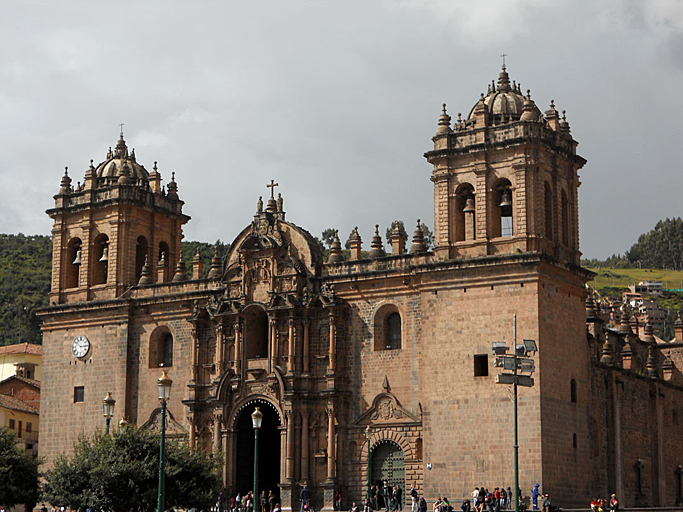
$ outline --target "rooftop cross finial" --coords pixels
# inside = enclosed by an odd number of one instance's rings
[[[265,186],[268,188],[271,188],[271,199],[274,199],[274,187],[275,187],[279,186],[279,184],[274,182],[274,180],[271,180],[271,183]]]
[[[123,128],[124,124],[122,123],[118,126],[120,126],[120,137],[123,137]]]
[[[506,69],[505,59],[507,55],[508,54],[505,53],[501,54],[501,56],[503,60],[502,68],[505,69]]]

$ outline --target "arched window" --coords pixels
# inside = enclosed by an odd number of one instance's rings
[[[501,179],[493,190],[493,208],[494,216],[492,228],[492,237],[510,237],[514,235],[513,220],[513,198],[512,189],[510,181],[506,179]]]
[[[390,350],[401,349],[401,318],[398,312],[394,312],[387,317],[386,324],[386,333],[387,349]]]
[[[148,244],[147,239],[143,236],[139,236],[137,240],[136,247],[135,272],[135,283],[137,284],[141,276],[143,267],[148,253]]]
[[[570,398],[572,403],[576,403],[577,401],[577,388],[575,379],[571,379],[570,388]]]
[[[149,355],[149,368],[164,367],[173,367],[173,360],[174,338],[168,327],[162,326],[154,330],[150,338]]]
[[[64,288],[77,288],[79,285],[79,277],[81,264],[82,244],[80,238],[72,238],[68,243],[66,253],[64,281]]]
[[[544,201],[545,209],[545,235],[549,240],[553,240],[553,220],[552,197],[552,191],[550,186],[548,182],[545,182],[545,193]]]
[[[474,189],[470,183],[463,183],[456,190],[454,213],[453,219],[454,221],[454,241],[462,241],[475,239],[475,202]]]
[[[268,357],[268,341],[269,328],[268,317],[265,311],[261,307],[253,306],[247,309],[245,316],[244,337],[245,355],[246,359],[264,358]]]
[[[374,322],[374,350],[378,351],[385,350],[397,350],[402,348],[402,319],[397,307],[392,304],[385,304],[376,312]]]
[[[563,189],[561,197],[561,223],[562,234],[561,232],[563,246],[569,246],[569,223],[568,202],[566,193]]]
[[[91,251],[92,257],[92,284],[95,285],[105,284],[107,282],[108,268],[108,262],[109,258],[108,254],[109,250],[109,240],[106,234],[101,234],[96,237]]]
[[[572,437],[572,444],[574,449],[577,449],[577,435],[575,432]]]

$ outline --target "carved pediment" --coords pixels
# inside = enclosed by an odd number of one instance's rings
[[[397,423],[421,423],[421,420],[415,416],[403,407],[393,393],[386,391],[379,394],[375,397],[371,406],[364,412],[361,415],[356,422],[356,424],[363,425],[388,424]]]
[[[180,423],[175,419],[171,412],[167,408],[167,415],[165,428],[166,438],[173,439],[185,439],[188,435],[188,430]],[[161,408],[157,408],[152,412],[148,421],[142,425],[141,429],[161,431]]]

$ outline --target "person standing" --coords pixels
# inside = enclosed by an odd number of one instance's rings
[[[340,511],[342,510],[342,497],[341,493],[338,489],[335,493],[335,510]]]
[[[414,487],[415,486],[412,486],[410,491],[411,503],[411,512],[417,512],[418,500],[418,496],[417,492]]]
[[[310,497],[311,495],[306,483],[304,483],[303,487],[300,492],[301,512],[304,512],[304,508],[306,508],[307,510],[310,501]]]
[[[610,511],[613,512],[618,512],[619,508],[619,503],[617,499],[615,494],[611,494],[610,505]]]
[[[536,483],[533,488],[531,492],[532,498],[533,510],[538,510],[538,505],[539,487],[539,483]]]
[[[390,512],[391,508],[392,489],[388,485],[386,479],[383,483],[383,486],[381,492],[386,512]]]

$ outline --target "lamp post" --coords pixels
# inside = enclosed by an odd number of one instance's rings
[[[253,490],[254,494],[253,499],[254,512],[259,512],[260,502],[258,491],[258,448],[259,432],[261,427],[263,415],[257,406],[251,415],[255,438],[254,455],[254,475]]]
[[[517,325],[515,312],[513,319],[514,330],[513,335],[513,352],[512,356],[507,355],[509,348],[504,342],[494,342],[492,349],[495,359],[494,366],[503,368],[503,372],[497,376],[496,382],[500,384],[512,384],[514,392],[513,404],[514,432],[514,482],[515,512],[519,512],[519,478],[518,455],[519,450],[518,435],[518,386],[532,387],[534,382],[531,376],[535,370],[535,362],[527,356],[535,354],[538,349],[535,341],[525,339],[522,344],[517,345]],[[530,375],[519,375],[517,371],[525,372]],[[512,373],[505,373],[505,371],[512,371]]]
[[[103,400],[103,414],[106,420],[106,433],[109,434],[111,418],[112,418],[114,411],[114,407],[116,402],[113,398],[110,392],[107,392],[107,396]]]
[[[157,512],[164,512],[164,490],[165,443],[165,424],[166,406],[170,396],[172,381],[168,376],[165,369],[157,382],[158,390],[158,397],[161,404],[161,428],[160,449],[159,472],[158,497]]]
[[[370,444],[371,430],[369,424],[365,430],[365,435],[368,442],[367,453],[367,466],[366,471],[367,475],[366,482],[366,499],[371,499],[371,477],[370,470],[371,472],[370,459]]]

